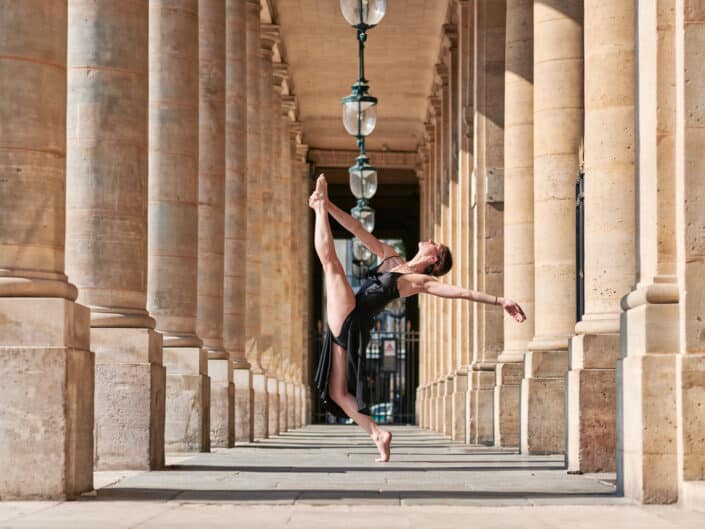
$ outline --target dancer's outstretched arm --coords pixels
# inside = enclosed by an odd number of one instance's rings
[[[525,321],[526,317],[523,311],[519,305],[513,301],[505,297],[497,296],[451,284],[439,282],[436,278],[422,274],[411,274],[404,276],[403,281],[408,282],[410,287],[410,292],[403,292],[400,287],[400,292],[405,296],[417,293],[423,293],[433,295],[438,297],[454,299],[462,299],[485,304],[502,306],[507,313],[519,322]]]

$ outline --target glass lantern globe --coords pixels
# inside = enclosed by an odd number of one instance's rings
[[[357,238],[353,238],[352,243],[352,251],[354,260],[364,263],[370,260],[372,255],[371,251],[365,246]]]
[[[356,27],[363,25],[368,27],[372,27],[376,25],[382,20],[386,13],[387,5],[387,0],[340,0],[340,5],[343,16],[350,25]]]
[[[365,155],[358,157],[356,164],[349,168],[350,188],[356,199],[370,199],[375,195],[378,184],[376,168],[370,165]]]
[[[375,129],[377,116],[377,98],[363,93],[354,93],[343,98],[343,122],[345,129],[350,135],[358,137],[369,135]]]
[[[370,233],[374,230],[375,222],[375,210],[369,207],[364,199],[360,199],[355,207],[351,211],[352,217],[359,221],[365,230]]]

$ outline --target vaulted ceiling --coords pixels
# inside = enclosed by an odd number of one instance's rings
[[[433,75],[441,40],[441,28],[447,9],[447,0],[388,0],[388,12],[380,25],[369,31],[365,56],[366,76],[370,83],[370,93],[379,98],[377,127],[367,140],[368,150],[415,151],[421,140]],[[357,78],[357,43],[355,30],[348,25],[341,14],[338,0],[267,0],[273,11],[274,21],[279,24],[285,56],[298,104],[299,118],[303,125],[303,141],[314,149],[332,149],[355,150],[355,140],[344,131],[341,118],[341,98],[350,93],[351,86]]]

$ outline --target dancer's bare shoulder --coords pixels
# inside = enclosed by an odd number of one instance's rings
[[[408,297],[423,292],[428,281],[434,281],[435,279],[431,276],[418,273],[406,273],[398,278],[397,283],[397,288],[401,297]]]

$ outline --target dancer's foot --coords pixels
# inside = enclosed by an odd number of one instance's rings
[[[388,462],[390,458],[390,448],[392,437],[392,433],[387,431],[379,429],[378,433],[372,435],[372,438],[376,445],[378,449],[380,457],[374,460],[377,462]]]
[[[324,201],[328,199],[327,188],[327,182],[325,178],[324,174],[320,174],[316,181],[315,193],[318,193]]]

